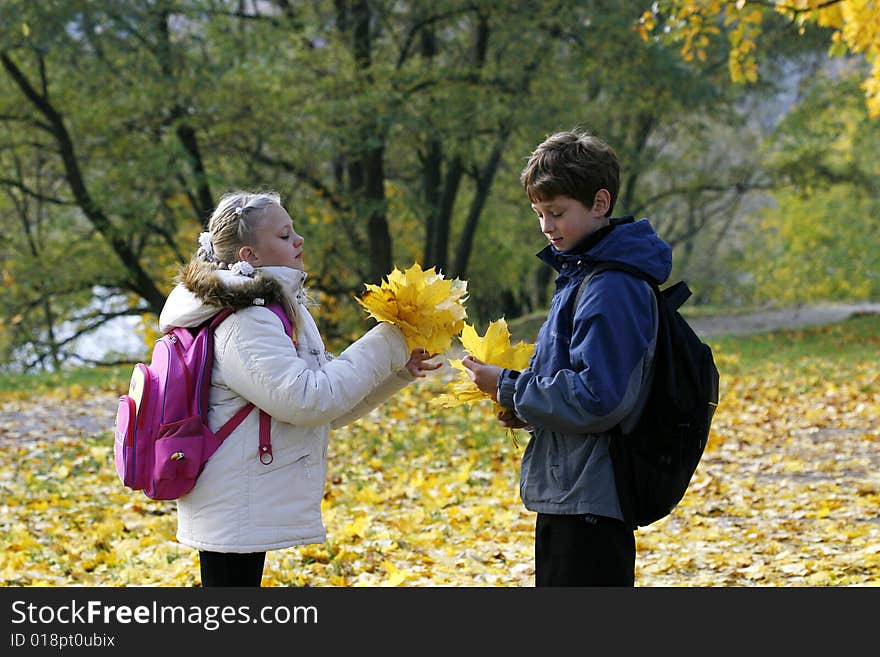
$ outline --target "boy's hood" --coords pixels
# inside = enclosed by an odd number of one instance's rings
[[[617,225],[602,239],[585,253],[561,253],[550,244],[536,255],[559,271],[565,263],[577,264],[581,261],[613,261],[620,262],[636,267],[656,280],[660,284],[664,283],[669,277],[672,267],[672,248],[658,236],[647,219],[642,219],[634,222]]]
[[[177,278],[177,284],[168,297],[159,319],[159,330],[164,332],[174,327],[191,327],[200,325],[223,308],[242,308],[254,305],[267,305],[279,303],[287,307],[290,299],[302,297],[302,284],[306,276],[305,272],[285,267],[262,267],[256,269],[253,277],[234,274],[227,270],[219,270],[209,263],[193,260],[183,268]]]

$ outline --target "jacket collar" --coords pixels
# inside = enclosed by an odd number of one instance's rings
[[[301,290],[306,273],[286,267],[267,267],[257,268],[252,278],[234,274],[226,270],[218,270],[213,265],[194,259],[184,267],[177,280],[205,304],[223,308],[230,307],[238,309],[254,305],[268,305],[282,302],[286,294],[294,295]]]
[[[214,315],[220,308],[233,308],[237,310],[255,305],[262,306],[281,304],[289,318],[294,322],[300,306],[304,307],[308,300],[302,284],[306,277],[304,272],[286,267],[257,267],[253,278],[234,274],[226,270],[218,270],[213,265],[194,259],[184,267],[176,279],[177,284],[168,297],[159,318],[159,329],[164,332],[174,326],[190,327],[199,325]]]
[[[591,234],[586,237],[572,249],[566,252],[561,252],[552,245],[549,244],[536,254],[540,259],[548,264],[558,271],[562,270],[564,266],[573,264],[580,265],[582,261],[589,260],[588,252],[592,249],[614,229],[615,225],[611,224],[600,229]]]

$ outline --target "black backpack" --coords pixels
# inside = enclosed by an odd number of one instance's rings
[[[623,263],[604,261],[598,263],[582,282],[575,299],[575,306],[585,285],[599,272],[611,269],[624,271],[649,283],[654,291],[658,309],[658,333],[653,365],[653,378],[640,416],[635,426],[625,435],[619,424],[612,430],[609,447],[619,498],[625,521],[632,527],[648,525],[668,515],[681,500],[700,461],[707,442],[712,418],[718,403],[719,376],[710,347],[702,342],[678,310],[691,295],[691,291],[683,280],[661,290],[655,280],[639,270]]]

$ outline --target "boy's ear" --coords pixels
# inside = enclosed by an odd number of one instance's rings
[[[605,216],[609,209],[611,200],[610,197],[610,193],[607,189],[603,188],[596,192],[592,209],[598,216]]]

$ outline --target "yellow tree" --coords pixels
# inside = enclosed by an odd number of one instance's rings
[[[869,114],[873,118],[880,116],[880,2],[873,0],[661,0],[652,4],[639,20],[639,30],[646,39],[661,33],[680,42],[682,55],[687,59],[705,59],[710,35],[726,31],[730,42],[729,68],[732,79],[737,82],[751,82],[757,80],[756,41],[768,12],[776,12],[787,18],[802,32],[809,23],[832,30],[830,52],[833,56],[848,53],[863,55],[870,66],[870,73],[862,83]]]

